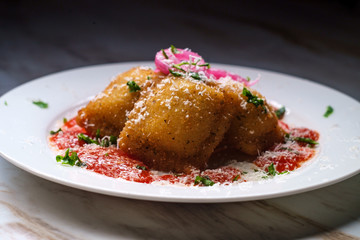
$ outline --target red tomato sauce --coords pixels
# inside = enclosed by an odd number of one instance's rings
[[[205,177],[215,183],[226,185],[236,182],[245,182],[244,174],[247,174],[240,169],[232,166],[223,166],[216,169],[208,169],[202,172],[198,169],[193,169],[189,174],[161,173],[150,170],[146,165],[139,160],[132,158],[114,146],[104,147],[94,144],[88,144],[82,140],[79,140],[77,136],[81,133],[85,134],[92,138],[96,138],[88,133],[72,119],[63,124],[60,132],[50,136],[49,141],[50,145],[57,151],[62,153],[69,148],[76,153],[86,169],[113,178],[120,178],[129,181],[144,183],[150,183],[157,182],[165,184],[200,185],[207,185],[203,182],[194,182],[197,176]],[[315,141],[319,140],[319,134],[315,131],[305,128],[291,128],[286,124],[280,121],[280,125],[285,131],[289,133],[289,139],[283,143],[276,145],[256,158],[253,162],[258,168],[266,174],[270,171],[269,166],[273,165],[277,174],[292,171],[299,167],[305,162],[314,156],[316,152],[314,144],[310,144],[299,141],[294,141],[295,137],[308,138]]]

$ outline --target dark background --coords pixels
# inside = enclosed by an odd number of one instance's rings
[[[305,78],[330,86],[360,100],[360,8],[358,0],[340,1],[189,1],[43,1],[0,1],[0,95],[25,82],[58,71],[90,65],[129,61],[153,60],[155,52],[172,44],[180,48],[188,47],[199,53],[209,62],[223,63],[260,68],[281,72]]]
[[[360,100],[360,1],[278,1],[122,1],[18,1],[0,1],[0,95],[23,83],[51,73],[83,66],[117,62],[153,60],[156,52],[173,44],[180,48],[188,47],[201,54],[207,61],[261,68],[298,76],[329,86]],[[26,173],[0,158],[2,174],[0,178],[1,187],[2,233],[18,236],[41,239],[78,239],[86,235],[132,238],[179,239],[296,239],[304,237],[330,239],[355,239],[360,212],[360,175],[331,186],[301,194],[265,200],[244,202],[205,204],[160,203],[107,196],[62,186]],[[354,128],[354,136],[360,134]]]

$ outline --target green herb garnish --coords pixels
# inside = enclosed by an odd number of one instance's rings
[[[147,80],[151,80],[151,76],[147,76]]]
[[[100,137],[100,129],[97,129],[96,134],[96,139],[99,139]]]
[[[95,144],[100,145],[98,141],[92,139],[88,136],[82,133],[81,133],[77,135],[78,139],[79,140],[85,141],[87,144]]]
[[[291,152],[297,155],[301,154],[297,151],[296,151],[293,149],[289,147],[290,148],[285,147],[281,147],[283,148],[280,148],[280,150],[288,150],[286,151]]]
[[[173,76],[178,77],[182,77],[183,75],[183,74],[176,72],[172,71],[174,70],[169,69],[169,71]]]
[[[44,109],[48,108],[48,103],[46,103],[42,101],[32,101],[33,104],[38,106],[39,107]]]
[[[291,140],[292,141],[297,141],[307,143],[313,145],[319,144],[318,142],[310,138],[297,137],[293,137],[288,133],[286,133],[285,136],[285,141]]]
[[[173,67],[183,72],[187,72],[182,68],[179,66],[182,66],[178,64],[174,64]]]
[[[203,63],[205,64],[201,64],[197,66],[203,67],[207,67],[208,70],[210,68],[210,64],[208,63]]]
[[[105,138],[99,143],[98,141],[98,145],[102,146],[103,147],[109,147],[111,145],[116,145],[117,143],[117,137],[113,136],[108,137],[110,138]]]
[[[191,65],[189,64],[194,65],[197,63],[190,63],[186,61],[184,61],[178,64],[174,64],[174,66],[179,66],[177,67],[184,65]]]
[[[64,124],[68,122],[67,118],[63,118],[63,122]]]
[[[75,165],[80,167],[82,166],[86,166],[86,163],[82,162],[79,158],[77,154],[77,152],[73,151],[70,152],[70,149],[67,149],[64,156],[58,155],[56,156],[56,160],[57,162],[61,162],[62,164],[67,165],[73,166]]]
[[[249,83],[251,79],[249,76],[248,77],[247,75],[246,79]]]
[[[289,174],[291,172],[287,171],[279,172],[277,171],[275,166],[274,163],[272,163],[268,166],[267,171],[267,176],[264,176],[261,178],[266,179],[270,176],[281,175],[285,174]]]
[[[145,166],[136,165],[136,168],[139,169],[144,170],[145,172],[146,168]]]
[[[194,183],[196,185],[197,185],[201,183],[205,186],[213,186],[214,184],[214,182],[207,176],[201,177],[203,176],[196,176]]]
[[[193,65],[196,66],[200,60],[200,59],[196,62],[190,62],[184,61],[178,64],[175,64],[175,66],[189,65]],[[209,63],[205,63],[197,66],[203,67],[204,67],[204,66],[209,68],[210,66],[210,64]]]
[[[117,137],[113,136],[106,137],[104,138],[100,141],[100,131],[97,131],[96,135],[96,139],[95,140],[86,135],[82,133],[78,134],[78,140],[81,140],[86,142],[84,143],[91,144],[95,144],[104,147],[108,147],[111,145],[116,145],[117,143]]]
[[[169,59],[169,58],[166,53],[164,49],[161,50],[163,55],[164,55],[165,59]]]
[[[292,138],[296,141],[305,142],[303,143],[314,144],[312,145],[320,144],[318,142],[313,140],[314,139],[309,138],[297,137]]]
[[[8,106],[8,104],[6,100],[4,103],[5,106]]]
[[[269,167],[268,165],[267,171],[268,169],[268,174],[274,176],[275,176],[277,172],[276,171],[274,164],[275,163],[271,163]]]
[[[139,85],[134,81],[128,81],[127,83],[127,87],[128,86],[131,93],[133,92],[140,91],[141,89]]]
[[[282,107],[276,110],[275,113],[278,119],[281,119],[284,115],[286,111],[285,107],[283,105]]]
[[[285,141],[292,140],[290,137],[290,134],[289,133],[285,133],[285,136],[284,134]]]
[[[334,110],[331,106],[327,106],[327,109],[323,116],[327,118],[328,117],[334,112]]]
[[[54,135],[60,132],[61,131],[63,130],[60,128],[56,131],[50,131],[50,134],[53,135]]]
[[[173,45],[171,45],[171,52],[174,54],[180,53],[179,52],[175,46]]]
[[[248,89],[244,87],[242,93],[242,95],[246,96],[248,98],[247,101],[249,103],[251,103],[255,105],[256,107],[261,106],[266,114],[267,112],[266,107],[264,105],[264,100],[260,98],[259,98],[251,93]]]
[[[114,145],[117,144],[117,137],[113,136],[110,136],[110,143]]]
[[[234,182],[238,180],[240,176],[241,175],[236,175],[233,179],[232,181]]]
[[[201,80],[201,78],[199,74],[195,72],[194,74],[193,72],[190,76],[194,79],[197,80]]]

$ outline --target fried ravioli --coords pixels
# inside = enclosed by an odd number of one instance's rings
[[[232,148],[249,155],[256,155],[284,139],[284,133],[278,124],[278,120],[272,108],[261,94],[247,87],[244,95],[244,84],[226,78],[218,81],[200,81],[184,77],[165,76],[155,73],[151,69],[138,67],[117,76],[104,91],[78,112],[77,123],[93,135],[99,130],[101,136],[119,136],[118,146],[123,151],[131,156],[142,161],[153,170],[180,172],[189,172],[190,168],[207,169],[210,157],[215,149]],[[126,84],[133,81],[139,86],[140,91],[131,91],[131,87]]]
[[[126,114],[132,110],[136,101],[139,99],[140,95],[146,88],[150,87],[155,83],[159,76],[151,69],[146,67],[137,67],[119,75],[108,85],[104,91],[97,95],[94,99],[89,102],[87,106],[79,110],[76,119],[77,123],[89,132],[94,135],[99,131],[101,136],[118,136],[124,126],[127,119]],[[126,84],[130,81],[133,81],[140,87],[141,91],[130,92],[130,87]]]
[[[224,95],[220,89],[207,85],[203,82],[180,77],[171,77],[164,78],[148,95],[141,97],[135,105],[135,107],[129,115],[129,119],[121,133],[119,139],[119,148],[136,158],[140,159],[151,168],[157,170],[179,172],[186,172],[192,167],[203,169],[206,168],[208,159],[213,152],[215,148],[223,138],[230,125],[231,116],[228,108],[226,104]]]
[[[265,98],[260,93],[253,89],[247,88],[248,92],[245,90],[248,94],[244,94],[244,84],[229,80],[220,80],[217,84],[224,92],[226,99],[226,103],[234,108],[233,116],[234,116],[230,127],[224,137],[224,140],[221,144],[222,147],[226,146],[231,148],[235,148],[249,155],[257,155],[275,144],[284,141],[284,133],[281,127],[279,126],[277,118],[272,107],[267,103]],[[263,102],[262,103],[256,102],[256,99]]]

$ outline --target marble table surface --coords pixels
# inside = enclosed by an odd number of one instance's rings
[[[261,68],[298,76],[336,89],[360,101],[360,11],[358,1],[277,1],[230,2],[224,4],[201,1],[178,5],[174,2],[160,1],[155,5],[146,1],[137,1],[131,4],[121,4],[117,1],[105,1],[100,4],[93,1],[78,1],[71,3],[40,1],[36,4],[25,1],[1,1],[0,6],[0,95],[28,81],[51,73],[83,66],[117,62],[152,60],[155,51],[173,44],[179,47],[188,47],[200,53],[210,62],[214,62]],[[243,202],[202,204],[151,202],[108,196],[75,189],[44,180],[16,167],[0,157],[0,239],[200,239],[360,239],[360,174],[334,185],[296,195],[265,200]],[[359,136],[360,132],[354,132],[354,136]]]

